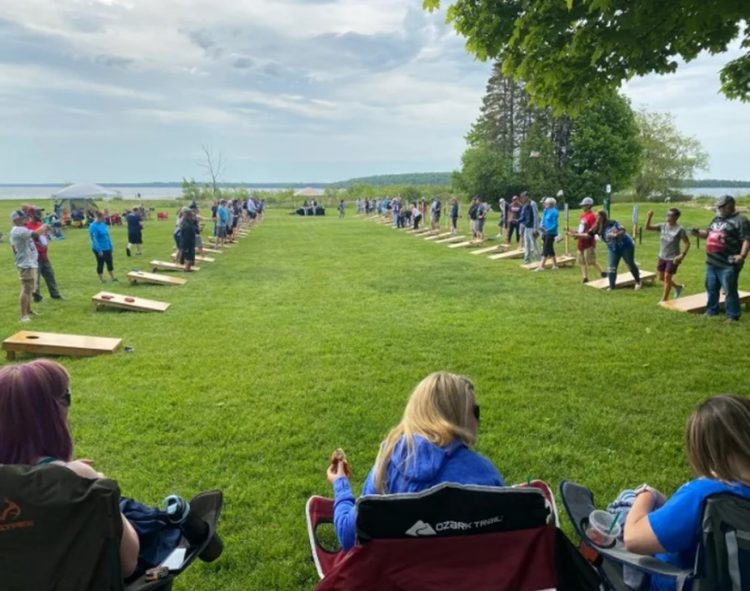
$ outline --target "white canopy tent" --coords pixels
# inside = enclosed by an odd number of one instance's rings
[[[303,197],[307,198],[309,197],[316,198],[321,197],[325,194],[323,190],[308,187],[294,191],[294,197]]]
[[[77,183],[68,186],[61,190],[51,195],[56,199],[89,199],[107,197],[114,197],[120,195],[119,191],[111,190],[96,184],[90,183]]]

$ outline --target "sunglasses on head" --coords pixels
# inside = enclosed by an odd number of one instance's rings
[[[473,407],[473,414],[477,421],[481,420],[480,419],[480,406],[477,404],[476,403]]]
[[[70,407],[71,403],[71,392],[69,388],[68,388],[64,394],[62,395],[60,399],[64,407]]]

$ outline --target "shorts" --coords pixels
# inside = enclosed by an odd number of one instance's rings
[[[679,263],[675,264],[673,260],[664,259],[659,257],[657,259],[657,272],[662,273],[673,275],[678,271]]]
[[[578,250],[577,255],[577,262],[581,265],[585,264],[588,265],[592,265],[596,263],[596,250],[595,246],[593,246],[582,250]]]
[[[21,281],[22,289],[23,294],[32,294],[34,290],[36,282],[37,274],[37,268],[19,268],[19,277]]]
[[[142,245],[142,235],[141,231],[134,231],[132,232],[128,232],[128,243],[136,245]]]
[[[222,225],[218,225],[216,229],[216,236],[219,238],[226,238],[227,236],[227,227]]]
[[[476,220],[476,232],[478,233],[482,233],[484,229],[485,218],[480,218]]]

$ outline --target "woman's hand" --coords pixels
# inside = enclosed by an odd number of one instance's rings
[[[351,478],[352,474],[352,471],[349,465],[345,454],[342,449],[339,448],[334,451],[331,456],[331,462],[327,470],[326,474],[328,482],[332,485],[338,479],[342,477]]]

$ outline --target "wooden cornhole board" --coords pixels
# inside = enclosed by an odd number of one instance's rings
[[[438,240],[435,241],[435,244],[447,244],[452,243],[461,242],[465,240],[465,236],[461,235],[454,235],[456,236],[452,236]]]
[[[561,255],[556,257],[557,265],[559,267],[570,267],[574,266],[576,259],[575,257],[568,255]],[[540,265],[542,261],[536,261],[526,264],[522,264],[521,267],[528,270],[533,270],[537,269]],[[551,261],[548,261],[547,269],[549,269],[551,265]]]
[[[470,254],[475,255],[479,255],[492,253],[496,251],[504,251],[507,247],[501,244],[502,245],[497,245],[478,249],[470,251]]]
[[[151,260],[149,265],[154,273],[156,270],[175,271],[185,271],[184,265],[179,264],[165,261],[155,260]],[[192,271],[199,271],[201,267],[192,267]]]
[[[187,279],[179,277],[174,277],[139,271],[130,271],[127,276],[131,283],[136,283],[138,282],[155,284],[160,285],[181,286],[187,284]]]
[[[524,249],[516,249],[496,254],[492,254],[487,257],[490,260],[505,260],[512,259],[523,258],[524,254]]]
[[[630,272],[626,272],[617,275],[615,286],[617,288],[635,286],[635,280]],[[597,289],[605,289],[610,286],[608,278],[602,278],[600,279],[588,282],[586,285]],[[654,272],[640,270],[641,284],[652,284],[656,276]]]
[[[16,353],[30,353],[44,355],[90,356],[108,353],[112,353],[121,345],[122,339],[116,338],[111,338],[30,331],[21,331],[4,340],[1,347],[6,352],[7,360],[14,360]]]
[[[132,296],[128,296],[106,292],[99,292],[91,298],[97,309],[103,306],[133,311],[150,312],[164,312],[170,307],[170,303],[158,301]]]
[[[215,262],[215,259],[211,257],[208,257],[200,255],[196,255],[194,260],[201,262]],[[177,255],[173,253],[171,256],[172,261],[176,261],[176,257]]]
[[[213,254],[220,254],[223,252],[219,249],[218,249],[207,247],[203,247],[201,251]]]
[[[660,302],[660,306],[666,309],[677,311],[693,313],[704,313],[706,309],[707,299],[707,293],[703,292],[697,294],[669,300],[664,302]],[[740,291],[738,293],[740,302],[746,309],[750,309],[750,292]],[[719,304],[722,308],[725,304],[725,295],[721,292]]]
[[[429,236],[424,238],[424,240],[429,241],[442,239],[451,236],[451,232],[443,232],[445,233],[441,233],[433,234]]]
[[[421,236],[426,236],[430,235],[434,232],[433,231],[429,229],[422,228],[417,230],[412,229],[407,231],[408,233],[418,237]]]
[[[448,248],[454,249],[455,248],[462,248],[472,246],[478,246],[482,243],[471,240],[469,241],[464,241],[448,244]]]

